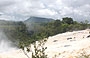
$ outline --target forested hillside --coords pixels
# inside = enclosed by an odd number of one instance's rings
[[[51,22],[45,23],[40,23],[42,24],[39,23],[40,26],[38,27],[39,26],[35,26],[35,29],[39,30],[37,32],[31,31],[32,32],[28,31],[31,33],[31,38],[35,40],[42,39],[43,39],[44,36],[44,38],[47,37],[52,36],[57,34],[69,31],[79,30],[83,30],[84,29],[89,28],[90,24],[89,24],[86,22],[77,22],[72,20],[74,19],[66,17],[61,19],[63,20],[62,21],[60,20],[55,20]]]
[[[29,30],[26,24],[23,23],[25,22],[19,21],[20,22],[7,21],[3,21],[3,23],[0,23],[0,29],[2,29],[10,40],[14,42],[12,43],[15,43],[19,48],[21,45],[25,46],[29,45],[31,43],[36,42],[34,41],[49,37],[50,36],[51,36],[61,33],[69,31],[78,30],[82,30],[88,28],[90,28],[90,24],[88,24],[88,21],[82,22],[73,21],[73,19],[68,17],[64,17],[66,18],[62,18],[62,21],[58,19],[59,20],[53,20],[49,22],[43,22],[45,23],[40,22],[36,23],[36,22],[30,25],[34,28],[30,30],[30,28]]]

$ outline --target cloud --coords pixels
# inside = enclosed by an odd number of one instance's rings
[[[0,6],[3,7],[5,7],[13,4],[14,3],[16,2],[14,1],[10,0],[12,1],[5,0],[1,0],[0,2]]]
[[[6,18],[6,20],[24,20],[29,17],[32,16],[36,16],[47,17],[54,18],[58,18],[62,19],[60,18],[67,16],[74,18],[75,20],[79,20],[79,22],[81,18],[83,20],[85,19],[90,20],[89,17],[90,19],[89,14],[90,16],[90,9],[89,11],[90,7],[90,0],[85,1],[87,0],[22,0],[24,1],[20,0],[1,0],[0,3],[0,12],[2,15],[1,14],[0,18]]]

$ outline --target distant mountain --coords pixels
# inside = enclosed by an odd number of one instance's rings
[[[29,31],[34,30],[36,31],[37,30],[41,28],[42,26],[39,24],[43,23],[41,24],[49,22],[54,21],[54,19],[50,18],[36,17],[31,17],[24,21],[24,22],[26,25]]]
[[[7,25],[10,24],[8,25],[13,25],[14,21],[12,21],[0,20],[0,25]]]
[[[25,21],[25,22],[34,23],[39,23],[50,22],[54,20],[52,18],[48,18],[38,17],[30,17],[30,18]]]

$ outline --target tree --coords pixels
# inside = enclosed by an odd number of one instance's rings
[[[73,19],[68,17],[64,17],[66,18],[61,18],[63,19],[62,22],[65,23],[69,24],[73,24]]]
[[[57,27],[61,25],[61,21],[59,20],[55,20],[54,24],[56,28]]]
[[[90,22],[87,20],[85,20],[84,23],[87,24]]]

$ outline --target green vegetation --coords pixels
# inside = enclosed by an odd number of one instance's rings
[[[37,23],[38,26],[36,26],[37,31],[33,32],[35,31],[31,31],[32,33],[31,38],[35,40],[37,40],[49,37],[50,36],[51,36],[61,33],[69,31],[79,30],[83,30],[87,28],[89,28],[90,24],[82,23],[77,22],[72,20],[74,19],[70,18],[66,17],[65,19],[64,17],[62,21],[58,20],[56,20],[51,22],[45,23],[40,23],[42,24],[38,23],[40,24]],[[30,30],[29,29],[29,31],[30,31]]]
[[[28,21],[28,23],[20,21],[20,22],[5,21],[0,21],[1,22],[0,25],[0,30],[4,31],[7,37],[18,47],[23,49],[24,51],[24,47],[26,47],[32,43],[35,43],[35,41],[39,41],[45,38],[49,38],[47,37],[51,36],[61,33],[69,31],[79,30],[83,30],[87,28],[90,28],[90,25],[86,19],[85,22],[80,22],[74,21],[72,18],[66,17],[62,19],[62,21],[58,19],[59,20],[52,20],[48,22],[46,20],[45,22],[43,21],[41,22],[37,20],[38,21],[35,21],[32,23]],[[38,58],[36,57],[41,58],[47,58],[47,56],[44,51],[46,50],[46,47],[43,47],[43,43],[45,42],[40,42],[39,47],[40,45],[41,49],[37,49],[39,48],[35,45],[37,44],[34,44],[34,48],[35,50],[33,54],[32,55],[33,58]],[[88,55],[86,55],[82,54],[83,57],[88,58]],[[30,51],[29,48],[28,51]],[[78,57],[80,58],[82,56]],[[28,58],[28,55],[27,56]]]
[[[47,40],[42,40],[37,42],[32,43],[33,45],[34,46],[30,45],[29,47],[25,47],[27,48],[27,52],[25,52],[24,47],[25,46],[19,47],[23,50],[24,54],[28,57],[26,58],[30,58],[28,54],[26,53],[31,51],[32,53],[32,58],[47,58],[47,54],[46,56],[45,51],[47,48],[48,47],[44,47],[45,44]],[[30,48],[34,47],[33,48],[33,49]]]
[[[29,44],[42,39],[45,38],[49,38],[47,37],[51,36],[61,33],[69,31],[78,30],[82,30],[88,28],[90,28],[90,24],[87,23],[89,22],[85,20],[85,22],[80,22],[74,21],[72,18],[66,17],[62,19],[62,21],[58,19],[59,20],[54,20],[47,22],[35,22],[31,23],[30,21],[30,25],[26,26],[28,25],[23,22],[14,22],[10,21],[6,22],[7,21],[0,21],[4,23],[0,24],[0,29],[2,29],[5,33],[9,39],[13,41],[13,43],[19,47],[24,46],[28,46]],[[28,26],[30,28],[31,26],[31,29],[28,29]]]
[[[47,54],[46,56],[45,51],[47,48],[48,47],[44,47],[44,45],[46,41],[47,40],[42,40],[44,41],[39,41],[38,44],[34,43],[34,52],[32,54],[32,58],[47,58]]]

